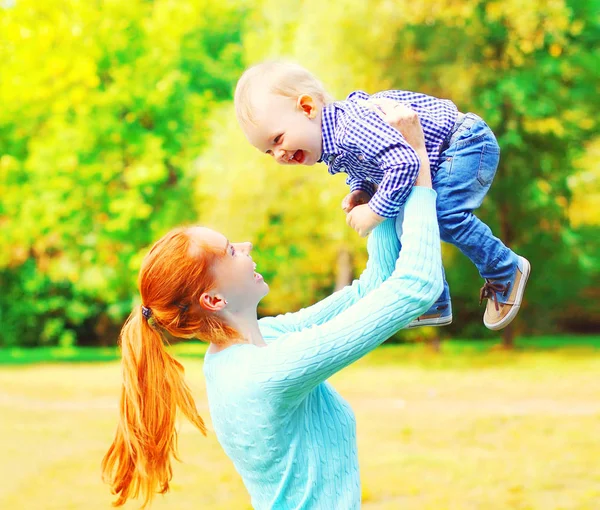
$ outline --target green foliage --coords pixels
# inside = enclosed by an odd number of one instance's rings
[[[463,111],[470,110],[483,115],[495,132],[503,151],[497,177],[480,215],[506,244],[529,259],[533,269],[525,306],[528,330],[548,330],[566,305],[593,314],[586,295],[598,280],[600,262],[589,240],[599,233],[597,227],[583,231],[572,227],[569,216],[569,206],[572,200],[569,177],[574,174],[574,161],[597,132],[596,112],[599,105],[596,85],[599,75],[600,59],[594,50],[600,40],[598,20],[589,4],[556,2],[549,4],[506,1],[473,3],[466,17],[441,20],[430,27],[408,26],[399,31],[396,43],[401,55],[387,63],[387,73],[395,85],[446,95],[454,99]],[[465,319],[448,330],[455,332],[470,324],[467,334],[478,334],[482,327],[476,328],[478,278],[469,261],[453,256],[447,272],[455,303],[459,303],[458,317]],[[591,328],[592,320],[584,320],[579,329]],[[409,63],[400,70],[399,61],[403,56]],[[418,54],[419,60],[406,58]]]
[[[192,163],[207,137],[206,115],[217,102],[230,98],[232,87],[241,69],[240,33],[241,9],[206,1],[106,2],[101,7],[79,2],[44,3],[19,0],[14,8],[0,11],[0,28],[4,43],[0,55],[0,102],[5,106],[0,113],[0,226],[0,266],[4,293],[0,297],[0,314],[8,328],[2,331],[0,345],[73,343],[75,332],[90,337],[102,333],[101,323],[121,321],[132,306],[134,278],[144,249],[168,228],[198,219],[191,189],[195,178]]]
[[[432,351],[428,344],[407,342],[401,346],[386,344],[379,349],[380,353],[376,356],[379,364],[398,365],[415,364],[415,360],[422,362],[424,357],[430,366],[434,361],[438,368],[448,366],[468,368],[481,365],[478,358],[497,351],[498,341],[487,341],[480,339],[465,340],[461,339],[450,339],[442,344],[439,357],[432,359]],[[0,349],[0,365],[30,365],[44,363],[94,363],[120,360],[120,349],[114,347],[45,347]],[[541,350],[545,351],[554,350],[577,353],[600,351],[600,336],[591,335],[587,336],[578,336],[560,336],[518,337],[515,342],[518,350],[523,352]],[[168,347],[169,352],[178,358],[203,358],[208,345],[204,342],[187,340]],[[461,362],[455,362],[459,357]]]
[[[71,345],[75,343],[114,343],[119,326],[135,301],[135,278],[142,255],[154,240],[174,225],[199,221],[223,231],[230,239],[254,241],[256,259],[271,288],[260,313],[280,313],[312,303],[334,289],[339,253],[351,253],[357,274],[365,264],[364,243],[346,225],[339,205],[346,191],[342,177],[331,178],[323,165],[292,170],[275,165],[248,145],[236,123],[230,101],[233,86],[244,66],[269,57],[291,56],[314,71],[337,98],[359,88],[372,92],[393,87],[417,90],[453,99],[461,110],[479,112],[497,133],[503,151],[498,175],[480,214],[506,243],[532,261],[533,271],[519,328],[525,331],[551,331],[555,328],[591,330],[597,327],[598,249],[598,148],[597,127],[599,56],[598,0],[541,2],[499,1],[350,2],[273,1],[217,3],[206,0],[165,0],[92,3],[20,0],[0,6],[0,295],[0,345]],[[452,248],[445,248],[445,264],[452,291],[456,321],[446,333],[492,337],[481,325],[482,308],[478,307],[479,276],[469,261]],[[399,338],[432,336],[431,329],[399,334]]]

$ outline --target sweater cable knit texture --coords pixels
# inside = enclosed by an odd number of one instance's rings
[[[268,345],[262,348],[249,344],[234,345],[215,354],[207,354],[204,365],[211,418],[218,440],[242,477],[255,509],[281,509],[340,510],[360,508],[361,492],[357,450],[355,417],[351,408],[326,380],[333,374],[367,354],[430,307],[442,291],[440,243],[435,207],[435,191],[415,186],[405,204],[401,253],[393,220],[387,220],[374,230],[368,240],[369,261],[363,274],[349,286],[312,306],[294,313],[259,320],[261,331]]]

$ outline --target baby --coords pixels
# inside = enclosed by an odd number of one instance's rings
[[[349,224],[361,235],[366,235],[381,221],[398,216],[418,174],[420,163],[419,157],[399,132],[384,120],[391,100],[409,107],[417,113],[423,128],[437,202],[438,220],[442,240],[455,245],[474,263],[485,282],[480,292],[480,302],[488,299],[482,322],[490,329],[499,330],[507,326],[518,313],[530,271],[529,262],[505,246],[473,212],[480,206],[492,183],[498,165],[500,150],[493,132],[481,118],[472,113],[462,114],[451,101],[409,91],[395,90],[380,92],[371,96],[362,91],[354,91],[343,101],[332,101],[319,80],[303,67],[292,63],[273,61],[259,64],[246,70],[238,82],[235,93],[235,105],[238,121],[251,144],[283,165],[326,163],[331,174],[346,172],[350,192],[342,203]],[[443,326],[453,322],[449,288],[444,276],[444,290],[432,308],[408,326]]]

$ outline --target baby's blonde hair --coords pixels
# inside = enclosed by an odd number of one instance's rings
[[[331,102],[331,98],[320,81],[305,68],[295,63],[283,61],[266,61],[248,68],[242,75],[237,84],[234,97],[234,103],[238,121],[243,128],[249,124],[256,125],[255,109],[251,97],[257,87],[263,87],[272,93],[291,98],[296,98],[303,94],[307,94],[324,104]]]

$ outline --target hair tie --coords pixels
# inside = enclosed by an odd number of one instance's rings
[[[148,320],[152,317],[152,310],[142,305],[141,307],[142,311],[142,315]]]

